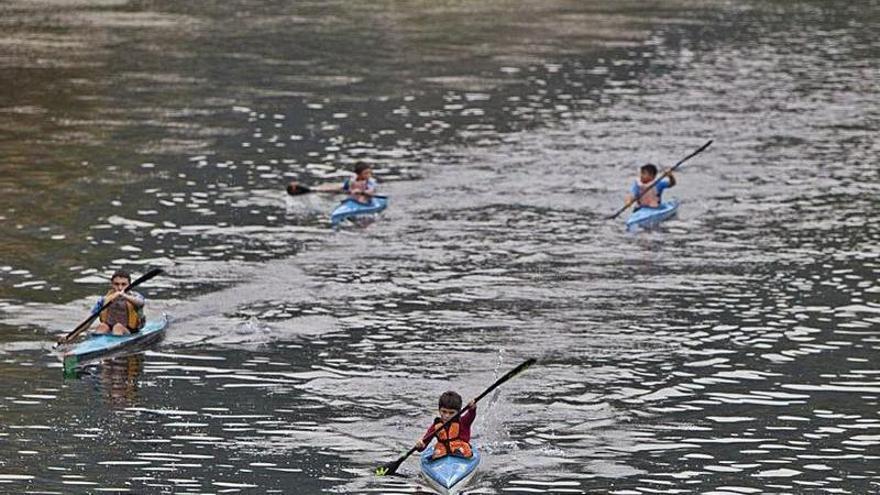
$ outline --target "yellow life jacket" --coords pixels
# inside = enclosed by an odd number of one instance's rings
[[[126,325],[129,330],[138,330],[143,326],[145,319],[142,308],[137,307],[129,301],[125,299],[126,313]],[[112,304],[100,312],[99,319],[102,323],[107,323],[109,318]],[[105,299],[114,293],[116,291],[110,291],[104,296]]]
[[[440,418],[435,418],[434,428],[437,433],[436,437],[438,441],[434,448],[434,453],[432,457],[435,459],[448,455],[453,455],[466,458],[472,457],[473,453],[469,443],[459,438],[460,430],[460,425],[458,421],[454,421],[445,428],[442,428],[443,422]]]

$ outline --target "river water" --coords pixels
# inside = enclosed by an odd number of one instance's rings
[[[376,478],[372,468],[403,453],[432,420],[438,394],[452,388],[471,398],[528,356],[540,363],[480,402],[474,437],[485,456],[472,493],[597,493],[628,494],[874,493],[880,490],[880,258],[880,144],[880,3],[870,1],[543,1],[373,2],[8,0],[0,9],[0,493],[410,493],[423,491],[415,457],[401,468],[402,477]],[[50,344],[84,318],[111,271],[121,266],[138,274],[157,266],[167,271],[143,286],[149,318],[166,311],[172,320],[165,341],[146,353],[106,362],[65,378]],[[650,161],[670,166],[712,138],[714,145],[678,170],[679,185],[665,194],[683,201],[679,216],[657,231],[627,234],[620,219],[609,221],[640,164]],[[357,159],[370,161],[392,205],[369,227],[331,230],[326,218],[338,197],[284,195],[284,182],[339,180]]]

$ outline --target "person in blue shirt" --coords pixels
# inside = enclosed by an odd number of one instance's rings
[[[287,187],[288,193],[292,195],[298,194],[300,190],[331,193],[346,193],[353,199],[361,203],[366,204],[370,202],[372,196],[376,194],[378,183],[372,176],[373,171],[371,166],[363,162],[359,161],[355,165],[353,170],[354,176],[347,179],[341,183],[333,183],[323,184],[309,188],[305,188],[295,182],[291,182]]]
[[[355,176],[344,181],[342,185],[342,191],[349,194],[349,196],[361,203],[369,203],[378,186],[377,182],[372,176],[372,168],[367,164],[363,162],[358,162],[355,166],[353,171]]]
[[[625,204],[629,204],[634,198],[639,197],[636,207],[636,209],[643,207],[655,208],[659,207],[662,201],[662,195],[663,191],[676,185],[676,179],[670,171],[665,178],[661,180],[653,187],[649,189],[648,187],[656,178],[658,171],[656,166],[651,163],[641,166],[639,178],[634,181],[625,199]]]

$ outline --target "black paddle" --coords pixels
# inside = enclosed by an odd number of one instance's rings
[[[665,171],[660,177],[656,179],[623,207],[615,213],[607,218],[610,219],[614,219],[636,202],[649,190],[655,187],[660,181],[686,161],[705,150],[707,148],[712,144],[713,140],[710,140],[701,147],[681,160],[671,168]]]
[[[108,301],[98,310],[92,314],[84,321],[73,330],[58,340],[54,346],[55,347],[70,342],[78,336],[89,327],[94,320],[99,316],[101,312],[109,306],[114,301]],[[154,268],[135,280],[124,289],[124,292],[127,292],[134,287],[155,277],[163,272],[163,270],[159,268]]]
[[[290,183],[287,187],[287,193],[290,195],[299,195],[314,192],[311,188],[305,186],[298,183]]]
[[[500,378],[476,398],[472,400],[476,403],[494,390],[499,386],[523,371],[527,368],[536,363],[536,359],[530,358],[513,369]],[[418,449],[414,445],[410,450],[397,460],[391,463],[380,466],[375,471],[377,476],[393,475],[404,461]],[[435,428],[430,438],[432,438],[441,430],[445,428],[451,423],[459,418],[470,406],[465,406],[451,418],[438,428]]]

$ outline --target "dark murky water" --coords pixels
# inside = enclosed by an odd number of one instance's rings
[[[527,356],[539,357],[540,364],[480,404],[475,441],[486,452],[474,493],[874,493],[880,486],[880,368],[880,240],[877,131],[880,126],[880,5],[876,2],[462,2],[407,5],[391,2],[239,2],[235,3],[11,1],[0,5],[0,434],[0,493],[219,493],[416,492],[419,478],[375,478],[368,473],[376,464],[404,452],[429,421],[438,393],[452,387],[471,397]],[[140,272],[158,265],[169,273],[148,283],[149,314],[169,313],[173,323],[164,342],[149,352],[87,368],[65,380],[50,342],[82,319],[109,272],[120,266]],[[392,205],[380,221],[363,230],[330,231],[326,218],[336,199],[318,196],[284,197],[283,182],[335,180],[358,158],[372,161]],[[670,165],[709,139],[715,144],[681,168],[678,187],[666,194],[684,201],[678,218],[654,233],[626,234],[621,220],[609,221],[638,165],[648,160]],[[401,471],[417,473],[413,459]]]

